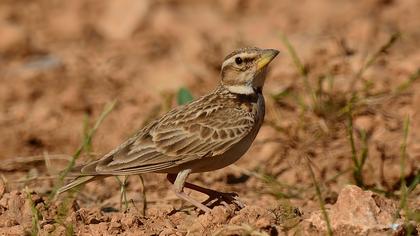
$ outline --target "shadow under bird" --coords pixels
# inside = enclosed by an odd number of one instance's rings
[[[237,198],[236,194],[220,192],[202,187],[186,182],[187,177],[191,173],[206,172],[216,170],[232,164],[245,154],[254,140],[263,122],[265,111],[264,99],[262,91],[266,76],[268,64],[276,57],[279,51],[272,49],[261,49],[253,47],[239,49],[234,51],[225,57],[221,70],[221,81],[217,88],[212,92],[188,104],[177,107],[150,123],[119,146],[98,160],[77,167],[71,172],[77,176],[73,181],[59,189],[58,193],[64,192],[72,188],[100,177],[134,175],[146,173],[167,173],[167,178],[173,185],[174,191],[178,197],[187,201],[205,212],[209,212],[211,208],[205,203],[214,200],[234,202],[243,207]],[[189,196],[183,191],[184,187],[198,191],[208,195],[209,199],[202,203]]]

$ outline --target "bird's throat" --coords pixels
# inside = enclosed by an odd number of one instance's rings
[[[229,90],[232,93],[237,94],[248,95],[255,94],[255,91],[253,87],[248,85],[224,85],[228,91]]]

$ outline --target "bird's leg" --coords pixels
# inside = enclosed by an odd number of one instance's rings
[[[183,190],[185,183],[186,180],[188,176],[191,171],[190,169],[186,169],[188,170],[183,170],[181,171],[177,174],[175,179],[174,180],[174,175],[168,174],[167,177],[170,182],[173,183],[174,189],[175,194],[180,198],[185,200],[185,201],[189,202],[198,208],[204,211],[205,212],[209,212],[212,210],[211,209],[194,199],[185,193]]]
[[[203,193],[209,196],[209,198],[202,204],[206,204],[216,199],[220,202],[221,200],[227,203],[234,203],[239,207],[243,209],[245,205],[240,201],[237,194],[235,193],[229,193],[221,192],[206,188],[190,183],[186,182],[184,182],[184,183],[184,187]],[[179,175],[179,173],[177,177],[175,174],[167,174],[167,179],[172,183],[176,182],[176,178],[177,179]]]

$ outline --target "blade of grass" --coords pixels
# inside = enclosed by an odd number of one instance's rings
[[[94,135],[101,124],[107,116],[114,108],[116,104],[116,100],[115,100],[110,103],[106,105],[103,111],[97,120],[94,125],[87,133],[84,137],[82,144],[81,144],[72,156],[72,158],[66,168],[61,172],[57,181],[50,195],[50,199],[54,198],[56,194],[58,189],[63,185],[64,181],[64,180],[68,174],[74,166],[76,161],[87,147],[89,146],[92,141]]]
[[[346,125],[347,130],[347,134],[351,149],[351,157],[353,161],[353,176],[357,186],[362,187],[364,186],[362,174],[361,169],[361,165],[357,157],[357,152],[354,139],[353,120],[353,115],[352,115],[354,96],[353,96],[351,100],[348,102],[347,107],[347,127]],[[362,155],[363,157],[363,152]]]
[[[325,207],[325,203],[322,197],[322,194],[318,183],[315,176],[314,172],[310,163],[309,157],[305,156],[307,166],[310,172],[311,178],[313,183],[315,187],[316,193],[324,220],[326,224],[327,230],[327,234],[330,236],[334,235],[333,234],[332,228],[330,222],[328,214]]]
[[[116,104],[116,99],[114,101],[106,105],[103,110],[99,117],[91,129],[86,128],[87,121],[84,122],[84,138],[82,143],[75,152],[69,162],[66,168],[60,173],[53,189],[50,195],[50,200],[55,199],[57,191],[63,184],[66,177],[71,170],[74,166],[76,161],[85,150],[91,145],[93,137],[99,127],[103,121],[107,116],[114,108]],[[65,235],[74,235],[74,230],[73,225],[64,223],[69,211],[72,204],[72,192],[70,192],[71,195],[64,198],[62,202],[58,205],[57,214],[55,218],[56,222],[65,227]]]
[[[122,182],[119,177],[120,176],[115,176],[120,185],[120,211],[122,210],[123,202],[124,200],[124,211],[122,212],[126,212],[128,209],[128,205],[127,194],[126,190],[127,184],[128,176],[124,176],[124,180]]]
[[[296,51],[286,36],[286,35],[279,31],[279,35],[280,39],[286,48],[292,59],[298,71],[302,77],[305,89],[308,94],[310,94],[312,101],[312,106],[316,106],[317,102],[317,97],[314,91],[309,82],[308,77],[309,72],[300,59],[297,54]]]
[[[282,42],[287,49],[296,67],[301,75],[306,81],[305,80],[305,85],[308,89],[310,87],[308,82],[307,79],[308,72],[306,68],[303,65],[294,48],[291,44],[286,35],[281,32],[279,32],[279,35]]]
[[[400,37],[402,35],[398,32],[392,34],[391,35],[386,43],[381,46],[376,52],[371,55],[361,67],[356,74],[354,78],[354,80],[351,84],[350,90],[354,92],[354,87],[355,85],[362,76],[367,69],[374,64],[381,55],[386,53],[395,43]]]
[[[418,68],[414,73],[409,76],[408,80],[398,86],[392,93],[393,95],[397,95],[408,89],[414,82],[420,78],[420,68]]]
[[[406,184],[405,175],[406,162],[407,152],[406,153],[410,121],[408,116],[404,119],[403,128],[403,140],[400,149],[400,202],[399,206],[397,210],[394,215],[394,223],[398,217],[401,210],[403,211],[405,216],[404,221],[405,227],[407,231],[406,235],[411,235],[413,229],[410,224],[410,221],[414,215],[411,211],[408,206],[408,201],[409,189]]]
[[[406,159],[407,154],[406,152],[408,135],[410,119],[407,116],[404,121],[403,130],[403,141],[400,148],[400,178],[401,188],[400,190],[401,194],[400,199],[400,204],[399,208],[403,210],[405,212],[406,218],[409,217],[409,211],[407,202],[408,196],[408,191],[405,179]]]
[[[297,199],[301,199],[301,197],[299,196],[302,191],[296,187],[289,186],[281,183],[276,179],[272,176],[267,174],[260,174],[260,178],[269,186],[269,191],[268,193],[274,196],[278,199],[284,199],[282,198],[290,199],[292,198]],[[282,191],[287,188],[287,192]]]
[[[420,172],[418,172],[415,178],[412,182],[408,188],[408,193],[411,193],[416,187],[419,184],[420,180]]]
[[[90,155],[92,152],[92,140],[88,138],[89,132],[89,128],[90,130],[89,123],[90,118],[88,114],[85,114],[83,120],[83,139],[81,140],[88,140],[88,141],[85,146],[84,151],[86,153]]]
[[[34,202],[33,202],[31,193],[29,191],[28,187],[25,187],[25,191],[27,196],[27,199],[29,203],[31,209],[32,217],[32,224],[31,233],[29,233],[33,236],[37,236],[41,228],[40,229],[40,224],[39,222],[42,217],[42,216],[39,211],[36,207]]]
[[[362,148],[360,156],[360,160],[359,165],[360,172],[362,172],[363,168],[364,165],[368,156],[369,150],[367,138],[367,134],[365,130],[361,130],[361,134]]]
[[[249,170],[240,167],[234,164],[233,164],[229,166],[229,167],[242,173],[249,176],[252,176],[262,181],[269,186],[269,190],[268,193],[278,198],[294,198],[299,199],[303,198],[299,195],[305,190],[295,185],[288,185],[280,182],[273,176],[269,174],[266,174],[264,170],[256,170],[258,171]],[[285,189],[286,189],[287,193],[281,191]]]
[[[58,206],[56,216],[55,214],[54,219],[57,223],[65,228],[65,235],[74,235],[74,229],[72,224],[68,224],[66,223],[66,219],[70,211],[68,210],[72,207],[73,201],[71,196],[66,196],[63,200]],[[73,194],[72,192],[69,194]]]

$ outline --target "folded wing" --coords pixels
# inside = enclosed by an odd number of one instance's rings
[[[247,111],[238,108],[196,101],[203,105],[199,107],[196,102],[174,109],[159,120],[153,122],[147,126],[140,132],[116,149],[99,160],[89,164],[81,168],[81,173],[87,175],[114,175],[135,174],[160,171],[166,169],[171,168],[183,163],[204,157],[215,156],[223,153],[246,136],[252,130],[255,121],[255,117]]]

